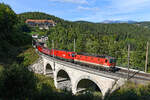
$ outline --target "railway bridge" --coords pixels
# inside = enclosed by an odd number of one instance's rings
[[[124,84],[126,80],[127,79],[123,78],[113,75],[113,73],[110,73],[102,71],[98,71],[98,70],[87,67],[72,63],[56,59],[52,57],[42,54],[41,55],[41,59],[37,62],[29,67],[30,69],[31,70],[37,73],[39,73],[53,77],[54,81],[55,87],[61,89],[66,89],[72,91],[73,94],[75,94],[78,92],[84,91],[85,89],[90,88],[95,91],[100,91],[104,97],[107,93],[110,93],[114,91],[116,89]]]

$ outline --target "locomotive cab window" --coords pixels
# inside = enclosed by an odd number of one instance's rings
[[[106,64],[108,60],[105,60],[105,62]]]
[[[116,59],[111,59],[110,58],[109,63],[116,63]]]
[[[72,54],[72,57],[75,57],[75,54]]]

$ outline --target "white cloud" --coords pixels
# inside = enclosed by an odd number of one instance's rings
[[[146,18],[149,19],[146,17],[150,16],[150,14],[147,14],[147,9],[150,9],[150,0],[49,0],[52,1],[66,3],[66,2],[69,3],[81,4],[79,5],[74,7],[74,9],[71,9],[70,13],[74,13],[72,14],[75,15],[75,18],[73,18],[72,15],[70,19],[75,20],[84,20],[96,22],[100,22],[104,20],[126,20],[124,21],[131,20],[142,20]],[[85,5],[80,5],[82,4],[87,4]]]
[[[149,0],[115,0],[115,2],[113,1],[115,4],[119,6],[119,4],[121,8],[121,6],[124,7],[134,7],[145,6],[145,4],[149,3]]]
[[[65,3],[70,3],[83,4],[88,4],[88,1],[86,0],[49,0],[52,1]]]
[[[80,10],[87,10],[98,11],[100,9],[98,7],[94,7],[92,8],[88,7],[78,6],[77,9]]]
[[[112,3],[108,6],[113,9],[114,9],[113,13],[115,14],[116,13],[130,13],[144,9],[145,9],[145,8],[150,6],[150,0],[108,0]]]
[[[144,16],[145,16],[149,17],[147,16],[149,15],[145,14],[149,12],[145,12],[145,10],[150,9],[150,0],[104,0],[102,1],[107,1],[108,3],[104,5],[104,6],[100,8],[100,10],[95,12],[95,15],[89,15],[82,17],[76,19],[79,20],[85,20],[97,22],[97,21],[99,22],[105,20],[126,20],[124,21],[131,20],[138,20],[136,21],[140,20],[145,19]],[[78,7],[78,9],[80,8],[82,10],[89,10],[90,8],[86,7],[88,8]]]

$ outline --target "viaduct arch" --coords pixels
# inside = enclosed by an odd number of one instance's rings
[[[113,75],[108,75],[104,73],[101,73],[95,70],[90,70],[86,68],[83,66],[77,65],[72,63],[59,60],[48,56],[42,55],[41,55],[43,63],[38,67],[42,70],[41,72],[45,75],[47,75],[50,71],[53,77],[54,81],[54,83],[55,87],[61,89],[65,88],[70,91],[72,91],[73,94],[77,94],[76,93],[86,89],[88,87],[94,88],[94,90],[97,90],[101,92],[103,96],[105,96],[107,92],[111,92],[113,91],[124,84],[126,80],[119,77],[111,76]],[[85,82],[89,84],[84,85]],[[38,69],[37,66],[36,69]]]

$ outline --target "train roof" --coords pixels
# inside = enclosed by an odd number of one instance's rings
[[[109,58],[116,59],[114,57],[108,56],[104,54],[103,55],[91,54],[81,52],[76,54],[80,55],[91,56],[104,58]]]
[[[77,52],[66,50],[58,49],[54,49],[55,50],[64,51],[68,52],[72,52],[76,53]],[[53,49],[52,49],[52,50],[53,50]]]
[[[54,47],[54,50],[64,51],[69,52],[73,52],[73,51],[66,50],[56,49]],[[41,43],[39,43],[37,44],[46,49],[48,49],[50,48],[47,48],[41,45]],[[49,50],[53,50],[53,48],[52,48]],[[76,52],[74,52],[74,53],[75,53]]]

